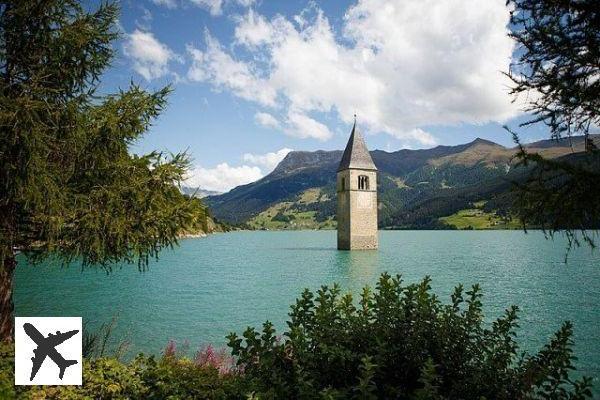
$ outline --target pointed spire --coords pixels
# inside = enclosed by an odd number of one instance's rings
[[[377,170],[360,132],[356,128],[356,113],[354,116],[354,123],[350,137],[338,168],[338,171],[349,169]]]

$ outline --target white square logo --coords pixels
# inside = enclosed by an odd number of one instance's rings
[[[82,317],[15,317],[15,385],[82,385]]]

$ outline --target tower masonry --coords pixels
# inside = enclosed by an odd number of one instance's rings
[[[378,248],[378,240],[377,217],[378,210],[377,195],[377,169],[373,161],[362,136],[356,128],[355,122],[341,161],[337,171],[337,236],[338,250],[369,250]]]

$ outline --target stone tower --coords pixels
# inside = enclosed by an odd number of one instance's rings
[[[377,204],[377,169],[366,146],[361,134],[356,128],[356,119],[351,134],[337,171],[337,230],[338,250],[357,250],[378,249],[377,215],[378,211]]]

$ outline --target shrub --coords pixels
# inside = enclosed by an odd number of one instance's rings
[[[575,382],[568,377],[572,369],[572,325],[566,321],[540,352],[534,355],[521,354],[516,342],[517,308],[513,306],[488,327],[484,326],[480,288],[476,285],[466,293],[461,285],[456,288],[448,305],[444,305],[431,293],[430,278],[425,278],[421,283],[403,286],[400,277],[382,274],[374,293],[366,286],[357,305],[350,294],[341,295],[339,286],[323,286],[316,295],[307,289],[292,307],[284,340],[279,340],[271,323],[266,321],[261,333],[249,327],[241,338],[234,334],[229,334],[229,345],[247,379],[260,398],[362,398],[449,399],[582,399],[590,396],[591,379],[585,378]]]
[[[14,386],[14,344],[0,341],[0,399],[5,399],[16,398],[18,388],[20,387]]]
[[[14,386],[14,345],[0,343],[0,399],[12,399],[17,398],[38,399],[150,399],[243,399],[250,390],[236,373],[221,374],[218,368],[208,365],[200,365],[195,361],[183,357],[167,356],[157,359],[139,354],[130,364],[123,363],[115,358],[100,358],[92,360],[84,360],[83,371],[83,386]]]
[[[141,371],[137,362],[130,365],[124,364],[114,358],[101,358],[91,361],[85,360],[83,366],[83,386],[46,386],[32,387],[27,397],[35,399],[72,399],[74,400],[83,398],[98,399],[115,399],[134,398],[138,399],[146,397],[147,390],[145,384],[142,379]]]
[[[200,366],[195,361],[186,358],[164,357],[157,361],[152,357],[139,359],[138,363],[143,367],[141,376],[146,386],[146,392],[139,398],[152,399],[163,399],[167,398],[180,399],[242,399],[246,397],[244,383],[237,374],[221,374],[218,368],[206,365]]]

